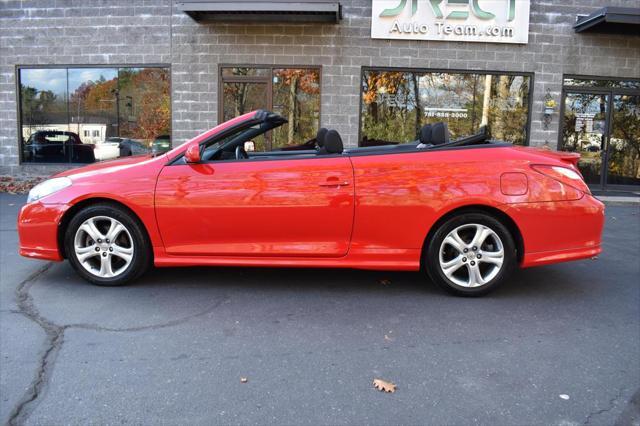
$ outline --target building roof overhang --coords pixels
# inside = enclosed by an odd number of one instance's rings
[[[341,6],[338,1],[324,0],[279,0],[275,1],[265,0],[237,0],[233,1],[223,0],[179,0],[175,2],[177,9],[184,12],[196,21],[205,22],[211,21],[218,22],[286,22],[298,23],[305,22],[338,23],[341,18]]]
[[[604,7],[588,15],[579,15],[573,27],[576,33],[585,32],[611,33],[620,34],[640,34],[640,8],[610,7]]]

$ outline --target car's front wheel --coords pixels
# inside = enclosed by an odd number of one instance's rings
[[[515,267],[517,260],[517,255],[514,240],[508,229],[496,218],[481,212],[467,212],[451,218],[440,225],[430,240],[423,261],[431,279],[445,289],[458,295],[477,296],[485,294],[503,283]]]
[[[83,278],[97,285],[110,286],[122,285],[144,273],[150,265],[150,245],[141,224],[126,210],[116,205],[106,204],[96,204],[80,210],[70,221],[65,234],[65,251],[68,259],[74,268]]]

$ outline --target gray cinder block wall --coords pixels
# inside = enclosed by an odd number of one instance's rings
[[[19,165],[19,149],[17,120],[16,65],[94,65],[162,63],[171,64],[171,1],[166,0],[0,0],[0,175],[27,176],[48,175],[73,166],[28,164]]]
[[[592,34],[576,34],[572,28],[576,15],[588,13],[603,6],[602,2],[593,0],[531,0],[529,45],[421,41],[375,40],[370,39],[371,0],[343,0],[343,21],[337,25],[305,24],[242,24],[198,23],[175,9],[172,0],[1,0],[0,5],[0,174],[23,175],[47,175],[69,166],[19,165],[17,128],[16,65],[51,64],[87,65],[138,64],[169,64],[172,71],[172,133],[174,146],[215,125],[218,119],[218,64],[247,64],[322,65],[321,112],[322,126],[338,129],[348,146],[357,145],[361,66],[394,66],[461,70],[522,71],[535,73],[535,79],[530,144],[557,146],[559,119],[557,111],[548,130],[544,130],[542,122],[543,99],[547,89],[559,103],[563,74],[640,78],[640,36]],[[605,5],[633,7],[633,1],[611,0]]]

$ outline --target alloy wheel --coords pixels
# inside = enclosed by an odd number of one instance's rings
[[[497,233],[487,226],[479,224],[464,224],[454,229],[444,238],[439,251],[439,265],[445,276],[453,283],[459,286],[469,288],[483,286],[497,276],[501,269],[505,260],[505,253],[503,244]]]
[[[134,253],[134,244],[130,232],[119,220],[106,216],[95,216],[84,221],[76,231],[74,242],[75,255],[78,261],[88,272],[97,277],[104,278],[116,277],[121,274],[128,268],[132,261]]]

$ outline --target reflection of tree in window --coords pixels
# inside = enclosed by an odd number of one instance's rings
[[[529,90],[529,76],[504,75],[496,76],[468,73],[412,72],[389,71],[366,71],[363,76],[362,87],[362,146],[371,143],[401,143],[417,139],[421,125],[442,121],[447,122],[452,140],[476,133],[482,125],[488,126],[491,137],[521,144],[526,141],[527,127]]]
[[[477,96],[477,79],[475,75],[469,74],[427,73],[419,76],[420,96],[421,102],[426,106],[421,111],[421,125],[441,121],[447,122],[452,139],[454,139],[472,134],[477,130],[475,126],[476,106],[479,102],[474,102]]]
[[[282,115],[288,119],[288,124],[282,126],[274,131],[274,146],[290,145],[303,142],[314,137],[318,127],[320,98],[319,73],[318,69],[275,69],[273,79],[273,107],[274,111]]]
[[[28,86],[21,86],[21,104],[23,125],[27,125],[33,128],[48,124],[56,124],[54,117],[58,117],[62,115],[66,115],[66,102],[52,91],[48,90],[39,90],[36,88]],[[67,121],[65,116],[64,121]]]
[[[415,138],[417,128],[415,77],[412,73],[393,71],[366,71],[362,83],[362,93],[363,136],[371,140],[384,140],[388,141],[409,140]]]
[[[562,128],[562,149],[568,151],[579,152],[581,156],[578,165],[582,174],[588,183],[599,183],[601,174],[602,160],[601,152],[604,147],[606,136],[604,131],[593,131],[593,124],[588,128],[587,123],[605,119],[607,111],[608,96],[603,94],[569,93],[565,98],[564,122]]]
[[[114,69],[99,69],[95,71],[100,73],[99,78],[92,80],[85,80],[74,90],[70,93],[69,108],[70,120],[72,124],[71,130],[77,133],[80,132],[81,125],[86,124],[94,125],[101,124],[106,126],[106,136],[117,136],[117,126],[116,107],[114,93],[118,88],[117,71]],[[72,77],[80,78],[84,69],[74,69],[69,71]],[[109,76],[109,78],[105,78],[105,74]]]
[[[318,68],[232,67],[225,67],[221,69],[222,87],[222,100],[221,119],[225,121],[257,109],[266,109],[271,110],[287,118],[289,123],[254,139],[256,151],[264,151],[288,145],[298,145],[314,138],[319,126],[320,100],[320,72]]]
[[[223,88],[223,95],[224,113],[223,122],[256,109],[267,108],[266,101],[266,83],[225,82]]]
[[[20,103],[21,109],[20,114],[22,130],[22,138],[25,142],[36,130],[59,130],[64,131],[68,130],[67,101],[67,70],[55,68],[49,69],[34,69],[29,68],[20,70],[19,78],[20,82]]]
[[[608,183],[617,184],[625,184],[627,185],[640,183],[640,95],[616,95],[613,97],[612,132],[610,140],[609,161],[608,166],[609,170]]]
[[[94,149],[87,144],[95,144],[95,158],[102,161],[120,156],[120,148],[112,142],[105,144],[107,138],[121,136],[132,137],[150,142],[156,136],[170,133],[169,70],[165,68],[110,68],[86,67],[82,68],[20,69],[19,73],[20,81],[20,111],[23,145],[23,161],[63,162],[76,161],[81,157],[88,161],[91,156],[82,154]],[[71,145],[58,142],[57,149],[34,146],[26,148],[27,142],[37,129],[54,132],[70,131],[81,136],[81,143]]]
[[[501,75],[497,76],[493,76],[492,82],[491,99],[488,124],[490,134],[493,138],[520,144],[524,144],[524,137],[526,133],[528,106],[529,86],[529,82],[527,77],[513,75]]]
[[[120,136],[147,140],[149,141],[161,135],[170,134],[170,97],[169,70],[164,68],[122,68],[119,72],[119,97],[122,104],[120,111],[121,116],[119,121],[121,127]]]

